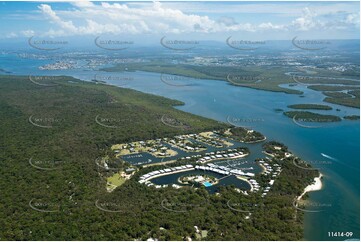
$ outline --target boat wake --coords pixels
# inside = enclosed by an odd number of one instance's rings
[[[322,156],[331,160],[336,161],[334,162],[344,166],[348,167],[352,169],[356,169],[357,168],[344,162],[342,162],[335,158],[326,154],[322,153],[321,154]]]
[[[322,153],[321,154],[322,156],[329,159],[336,161],[337,161],[337,159],[326,154]]]

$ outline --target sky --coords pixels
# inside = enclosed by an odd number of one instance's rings
[[[359,2],[221,2],[90,2],[86,1],[68,2],[49,1],[45,2],[37,1],[33,2],[0,2],[0,38],[5,39],[28,38],[33,36],[42,37],[62,38],[73,37],[78,38],[112,34],[140,38],[149,38],[144,36],[163,35],[186,36],[190,38],[195,38],[211,40],[220,40],[228,36],[240,36],[244,39],[257,40],[276,40],[289,39],[295,36],[301,36],[305,38],[330,39],[359,39],[360,31],[360,21]]]

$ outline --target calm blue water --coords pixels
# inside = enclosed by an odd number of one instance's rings
[[[292,152],[319,168],[324,176],[322,191],[309,193],[311,202],[318,204],[329,204],[329,209],[318,213],[305,213],[305,240],[340,240],[351,239],[344,237],[328,238],[328,232],[353,232],[353,238],[360,238],[359,210],[360,184],[359,176],[360,168],[360,121],[344,121],[336,123],[326,124],[320,128],[305,128],[298,126],[280,112],[276,112],[275,109],[288,110],[287,105],[301,103],[322,103],[323,95],[318,92],[307,89],[303,86],[292,87],[305,91],[304,96],[277,93],[232,86],[223,81],[205,80],[196,80],[188,79],[183,82],[186,86],[173,86],[161,81],[160,74],[143,72],[127,73],[108,73],[93,71],[74,70],[58,71],[40,71],[36,67],[48,61],[21,60],[2,54],[0,67],[15,74],[30,75],[70,75],[85,80],[92,80],[95,74],[115,77],[108,83],[182,101],[186,104],[177,108],[181,110],[224,122],[231,120],[234,124],[253,128],[263,133],[270,140],[275,140],[285,143]],[[351,115],[359,115],[359,109],[345,107],[331,104],[326,104],[332,106],[334,110],[325,113],[335,114],[340,116]],[[131,77],[131,81],[124,81],[124,77]],[[330,161],[322,166],[320,161]],[[330,160],[321,154],[332,157]],[[338,107],[341,111],[335,111]]]
[[[219,186],[229,185],[233,185],[237,188],[244,190],[248,190],[252,187],[246,182],[237,178],[234,176],[228,176],[228,177],[220,174],[208,171],[192,170],[193,171],[189,171],[162,176],[157,178],[151,179],[152,183],[158,185],[175,184],[183,186],[182,185],[182,184],[178,182],[178,178],[189,175],[207,175],[212,176],[218,179],[223,178],[215,185],[206,187],[206,190],[210,192],[210,193],[214,193],[218,191]]]

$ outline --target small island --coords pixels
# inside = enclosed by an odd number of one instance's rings
[[[298,121],[309,122],[336,122],[341,121],[341,118],[337,116],[331,115],[325,115],[311,112],[307,111],[288,111],[283,113],[288,117]]]
[[[292,105],[288,105],[288,108],[297,109],[303,109],[320,110],[332,110],[332,107],[328,106],[329,105],[313,104],[294,104]]]
[[[360,118],[360,116],[358,115],[347,115],[349,116],[344,116],[344,119],[349,120],[359,120]]]

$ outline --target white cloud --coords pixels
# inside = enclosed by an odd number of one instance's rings
[[[257,26],[261,29],[266,30],[287,30],[287,26],[281,25],[277,25],[270,23],[272,22],[266,22],[268,23],[263,23]]]
[[[77,28],[73,25],[72,21],[64,21],[59,17],[57,15],[52,9],[49,5],[45,4],[41,4],[39,7],[39,8],[43,13],[46,16],[53,22],[55,23],[64,30],[67,31],[73,32],[73,33],[77,31]]]
[[[345,20],[345,23],[359,25],[360,23],[360,14],[358,13],[359,14],[355,13],[351,13],[353,14],[348,14]]]
[[[296,19],[297,20],[292,21],[292,25],[297,29],[304,31],[305,31],[309,30],[320,24],[315,18],[317,15],[307,7],[303,9],[303,16]]]
[[[75,2],[72,2],[73,5],[77,7],[84,8],[94,7],[93,6],[95,5],[92,2],[84,0],[79,0]]]
[[[21,31],[21,34],[26,37],[29,37],[34,36],[35,32],[32,30],[24,30],[26,31]]]
[[[18,36],[15,32],[11,32],[5,35],[7,36],[4,37],[9,38],[14,38]]]
[[[157,33],[192,33],[196,32],[201,33],[236,32],[242,31],[251,32],[275,30],[282,31],[302,31],[345,28],[355,25],[359,25],[359,14],[350,13],[343,20],[321,21],[320,15],[308,7],[304,8],[302,14],[291,21],[281,24],[268,21],[256,24],[246,22],[240,23],[231,17],[227,17],[216,20],[207,15],[189,14],[173,7],[170,3],[164,4],[157,2],[138,5],[134,3],[132,4],[108,3],[104,2],[97,4],[86,1],[79,1],[71,4],[77,8],[66,10],[54,11],[49,4],[42,4],[38,7],[43,15],[54,25],[47,33],[49,35],[65,35],[104,34],[108,33],[119,34],[123,33],[130,34]],[[338,15],[337,11],[329,14]],[[247,10],[243,7],[242,14]],[[321,12],[324,16],[325,11]],[[59,29],[54,30],[55,26]],[[210,4],[208,7],[213,8]],[[257,9],[253,6],[253,10]]]
[[[140,33],[189,33],[193,32],[210,33],[228,31],[256,31],[257,26],[249,23],[242,23],[219,21],[212,20],[207,16],[202,16],[194,14],[186,14],[179,10],[170,8],[163,7],[161,3],[157,2],[153,3],[152,7],[144,9],[138,8],[129,8],[126,4],[112,3],[102,3],[98,5],[82,1],[72,4],[78,8],[77,10],[61,11],[57,13],[48,4],[41,4],[39,8],[43,14],[53,23],[62,29],[64,33],[73,34],[91,34],[112,33],[116,34],[121,33],[139,34]],[[59,15],[72,19],[85,19],[85,24],[76,26],[72,20],[63,20]],[[62,34],[61,30],[56,33]],[[273,28],[272,24],[269,28]],[[51,34],[55,33],[53,30]]]

